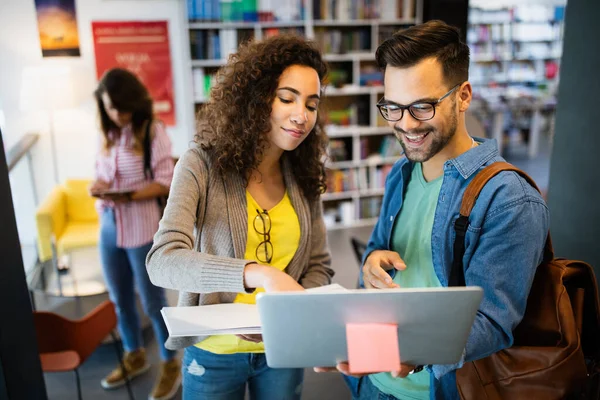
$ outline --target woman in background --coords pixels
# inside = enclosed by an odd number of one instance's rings
[[[147,90],[134,74],[124,69],[111,69],[102,78],[95,93],[100,118],[102,133],[101,148],[97,156],[96,167],[96,179],[90,189],[91,194],[100,198],[97,205],[100,215],[100,236],[99,247],[104,276],[111,300],[115,304],[118,321],[118,327],[126,353],[123,360],[127,377],[133,378],[145,372],[150,368],[143,345],[139,316],[136,307],[134,285],[139,293],[144,310],[151,320],[158,344],[162,361],[160,373],[149,400],[168,400],[175,395],[181,382],[180,365],[173,351],[167,350],[164,345],[168,335],[160,310],[167,305],[164,290],[153,285],[149,280],[145,266],[145,259],[152,245],[153,236],[157,230],[162,210],[157,199],[168,195],[173,173],[173,159],[171,155],[171,144],[163,124],[153,118],[152,100]],[[105,389],[113,389],[125,385],[125,375],[119,366],[100,382]],[[149,144],[149,152],[144,153],[144,143]],[[147,172],[145,164],[151,168]]]
[[[179,306],[194,306],[221,303],[254,303],[258,291],[292,291],[329,284],[332,276],[320,198],[325,188],[323,157],[326,144],[326,137],[319,119],[320,96],[327,69],[319,51],[304,39],[291,36],[277,36],[261,42],[251,42],[242,46],[218,72],[210,100],[200,112],[195,145],[184,154],[177,164],[168,204],[147,260],[148,275],[155,284],[180,291]],[[183,364],[183,399],[242,400],[247,386],[252,399],[300,399],[303,379],[303,369],[272,369],[267,367],[261,335],[222,335],[206,337],[169,338],[167,346],[174,349],[185,348]]]

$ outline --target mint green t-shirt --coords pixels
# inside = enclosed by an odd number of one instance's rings
[[[431,239],[432,233],[433,221],[442,182],[442,176],[427,183],[423,176],[421,163],[416,163],[413,169],[399,216],[396,221],[392,233],[392,250],[398,253],[405,262],[407,268],[403,271],[397,271],[393,281],[402,288],[441,287],[433,267]],[[430,374],[424,370],[404,378],[393,378],[390,373],[371,374],[370,378],[374,385],[381,391],[401,399],[429,400]]]

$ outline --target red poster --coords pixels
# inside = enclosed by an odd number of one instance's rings
[[[154,100],[154,110],[158,118],[170,126],[175,126],[175,107],[167,21],[152,21],[146,22],[121,21],[117,22],[92,22],[92,27],[96,60],[96,69],[98,80],[106,70],[116,67],[125,68],[135,73],[146,86]]]

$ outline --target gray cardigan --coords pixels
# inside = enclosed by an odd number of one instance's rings
[[[154,244],[147,257],[146,263],[150,280],[157,286],[179,290],[178,306],[193,306],[233,302],[237,294],[245,292],[243,275],[244,267],[254,260],[244,260],[248,225],[247,217],[246,190],[242,177],[233,173],[224,175],[214,168],[209,153],[197,148],[190,148],[181,158],[176,165],[167,205],[158,230],[154,237]],[[303,195],[293,176],[288,160],[284,155],[282,166],[284,181],[293,206],[298,216],[301,233],[298,249],[285,271],[306,288],[329,284],[334,273],[329,267],[330,259],[320,201],[310,203]],[[166,347],[173,350],[184,348],[204,340],[206,336],[168,338]]]

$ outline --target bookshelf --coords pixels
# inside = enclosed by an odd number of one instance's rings
[[[562,53],[563,25],[565,6],[539,4],[532,6],[520,5],[496,9],[473,8],[469,9],[469,25],[467,35],[467,41],[471,49],[472,61],[470,82],[476,86],[493,86],[523,85],[536,86],[550,84],[558,78],[558,70]]]
[[[474,89],[473,94],[472,111],[480,116],[492,137],[497,139],[500,153],[503,154],[504,147],[527,146],[527,153],[530,158],[537,157],[539,138],[542,130],[548,130],[552,135],[552,130],[561,59],[565,9],[566,1],[562,0],[524,4],[516,0],[472,0],[469,12],[467,39],[471,52],[470,79]]]
[[[379,214],[386,175],[401,155],[401,149],[386,122],[380,117],[375,104],[383,94],[383,77],[375,63],[375,50],[380,43],[394,32],[422,21],[423,0],[199,0],[188,0],[186,9],[190,42],[190,59],[192,98],[196,112],[207,101],[214,74],[241,42],[251,38],[260,39],[281,33],[298,33],[318,42],[330,67],[330,80],[324,92],[323,107],[330,143],[326,162],[328,190],[322,197],[327,229],[375,225]]]

